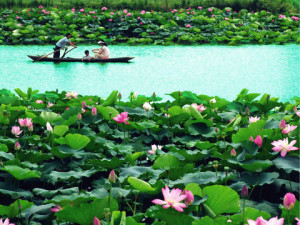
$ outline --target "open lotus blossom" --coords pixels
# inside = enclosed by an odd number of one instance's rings
[[[260,135],[259,135],[254,139],[254,143],[260,147],[262,146],[262,139]]]
[[[147,11],[143,10],[139,13],[141,14],[145,14],[146,12]]]
[[[286,127],[286,123],[284,118],[283,121],[282,119],[279,125],[280,128],[282,129]]]
[[[286,193],[288,194],[285,194],[283,201],[283,205],[286,210],[292,210],[294,207],[296,199],[294,194],[290,193]]]
[[[284,129],[282,131],[283,134],[290,134],[288,133],[294,130],[298,127],[293,125],[287,124],[289,125],[286,125]]]
[[[124,15],[125,14],[128,12],[125,8],[123,11]]]
[[[67,92],[65,96],[66,100],[67,99],[77,98],[78,95],[79,94],[73,91],[69,92]]]
[[[300,117],[300,111],[297,111],[295,112],[298,117]]]
[[[40,9],[44,7],[42,6],[41,4],[39,7]]]
[[[194,196],[191,191],[187,190],[184,190],[182,194],[187,196],[184,203],[187,205],[192,205],[194,201]]]
[[[299,17],[294,16],[290,17],[296,21],[299,21]]]
[[[192,25],[188,24],[184,27],[190,28],[191,26]]]
[[[51,132],[53,131],[53,129],[49,122],[47,122],[46,125],[47,130]]]
[[[130,124],[127,122],[129,120],[128,113],[129,112],[121,112],[123,113],[119,114],[115,117],[113,117],[113,121],[114,120],[118,123],[124,123],[128,125]]]
[[[29,118],[25,118],[25,119],[20,118],[19,120],[18,118],[18,121],[21,127],[30,127],[32,125],[32,121],[31,120],[33,119]]]
[[[199,5],[198,9],[202,9],[204,7],[200,6]]]
[[[106,7],[102,7],[102,10],[105,11],[109,8]]]
[[[210,103],[214,103],[212,104],[216,103],[216,99],[214,98],[210,100]]]
[[[75,12],[75,8],[71,8],[73,9],[70,11]]]
[[[211,8],[209,8],[208,11],[210,11],[210,12],[214,10]]]
[[[19,135],[24,131],[21,130],[19,126],[13,126],[11,132],[11,133],[17,137],[19,137]]]
[[[286,16],[281,14],[280,13],[279,18],[286,18]]]
[[[16,225],[14,224],[9,222],[9,218],[6,218],[4,222],[1,217],[0,221],[0,225]]]
[[[203,104],[199,105],[196,104],[198,103],[194,103],[192,104],[191,105],[191,106],[200,112],[201,112],[207,109],[206,108],[206,107],[203,106]]]
[[[290,145],[288,142],[288,138],[284,138],[286,139],[275,141],[274,141],[271,143],[274,147],[271,149],[277,152],[281,152],[281,156],[284,157],[287,153],[287,152],[296,150],[300,149],[298,147],[294,147],[294,145],[297,141],[295,140],[291,141]]]
[[[253,123],[261,119],[259,118],[261,117],[249,117],[249,123]]]
[[[297,225],[300,225],[300,221],[299,218],[295,217],[296,222],[297,220]]]
[[[86,10],[83,8],[78,11],[83,12]]]
[[[43,104],[43,101],[41,100],[36,100],[35,102],[38,104]]]
[[[137,98],[138,94],[138,92],[134,92],[134,95],[133,93],[132,98]]]
[[[16,19],[20,19],[21,18],[17,16]]]
[[[52,207],[50,210],[53,212],[57,212],[63,209],[60,205],[56,204],[56,207]]]
[[[164,200],[156,199],[152,200],[152,203],[160,205],[163,205],[163,208],[167,209],[167,208],[171,207],[180,212],[183,212],[183,208],[187,208],[186,204],[180,202],[183,201],[185,198],[186,200],[187,195],[183,195],[181,190],[177,188],[175,190],[175,188],[170,191],[169,188],[170,187],[165,186],[165,190],[164,188],[162,188],[162,192],[164,197]]]
[[[96,217],[94,217],[93,224],[94,225],[101,225],[101,221]]]
[[[162,146],[158,145],[151,145],[151,150],[148,151],[149,154],[156,154],[157,149],[161,150],[162,148]]]
[[[146,101],[143,105],[144,110],[147,111],[151,111],[152,110],[152,106],[147,102]]]
[[[276,217],[271,218],[269,221],[265,220],[264,220],[262,216],[259,217],[255,220],[257,221],[251,220],[247,220],[249,225],[283,225],[284,223],[284,218],[279,219]]]

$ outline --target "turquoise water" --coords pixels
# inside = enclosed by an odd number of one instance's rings
[[[12,90],[17,87],[24,89],[31,87],[40,91],[51,90],[72,90],[81,94],[98,95],[104,97],[108,96],[112,90],[119,90],[124,96],[128,96],[131,91],[136,91],[140,94],[150,95],[155,91],[157,95],[166,98],[168,97],[164,94],[179,90],[189,90],[198,94],[205,94],[213,96],[221,96],[232,101],[243,88],[248,88],[250,92],[267,93],[274,97],[278,97],[282,100],[289,100],[294,96],[300,96],[299,90],[300,84],[299,74],[300,68],[300,46],[296,45],[276,46],[253,46],[249,45],[239,47],[217,46],[172,46],[168,47],[158,46],[110,46],[111,57],[132,56],[136,57],[132,63],[109,63],[105,64],[71,63],[65,63],[55,64],[51,62],[33,62],[25,55],[35,55],[52,52],[53,46],[0,46],[0,89],[4,88]],[[85,49],[93,49],[97,46],[80,46],[67,56],[82,57]]]

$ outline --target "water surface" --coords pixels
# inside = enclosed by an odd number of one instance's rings
[[[300,68],[300,45],[288,45],[282,46],[274,45],[266,46],[248,45],[239,47],[219,46],[172,46],[168,47],[160,46],[110,46],[111,57],[132,56],[136,57],[132,63],[108,63],[104,64],[96,63],[71,63],[33,62],[26,56],[53,52],[53,46],[0,46],[0,87],[12,90],[17,87],[26,90],[28,86],[41,91],[50,90],[73,90],[81,94],[98,95],[106,98],[112,90],[119,90],[124,96],[128,96],[131,91],[136,91],[140,94],[150,95],[155,91],[157,95],[166,98],[168,97],[164,94],[179,90],[189,90],[198,94],[217,95],[232,101],[243,88],[248,88],[251,92],[268,93],[283,100],[289,100],[294,96],[300,96],[299,90],[300,84],[299,74]],[[67,56],[82,57],[86,49],[91,50],[97,46],[80,46]]]

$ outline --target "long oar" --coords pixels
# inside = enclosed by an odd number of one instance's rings
[[[75,47],[73,47],[73,48],[66,52],[65,52],[61,58],[64,58],[66,55],[67,54],[71,51],[75,49]]]
[[[65,47],[60,49],[59,49],[53,52],[39,58],[35,60],[34,61],[34,62],[44,58],[54,53],[64,49],[65,48],[67,47]]]

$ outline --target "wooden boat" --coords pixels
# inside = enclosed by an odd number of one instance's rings
[[[71,57],[63,58],[54,58],[50,57],[41,58],[42,56],[34,56],[28,55],[28,57],[34,60],[46,62],[77,62],[94,63],[100,63],[117,62],[122,62],[127,63],[131,60],[135,58],[133,57],[122,57],[116,58],[102,59],[98,59],[86,60],[82,61],[82,58],[69,58]],[[40,57],[41,59],[39,59]],[[38,59],[40,60],[37,60]]]

